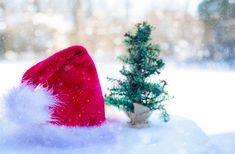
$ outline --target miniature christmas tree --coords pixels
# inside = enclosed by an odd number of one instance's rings
[[[165,80],[160,80],[155,83],[150,82],[150,76],[155,74],[159,75],[162,68],[163,68],[164,64],[163,60],[159,58],[160,49],[158,45],[151,42],[151,34],[153,27],[145,22],[136,25],[134,32],[128,32],[123,36],[125,37],[124,42],[127,47],[127,55],[119,58],[124,64],[123,68],[120,71],[124,78],[120,79],[107,78],[113,84],[111,88],[109,88],[110,94],[105,96],[106,104],[114,106],[124,110],[131,119],[130,123],[135,127],[144,127],[148,125],[146,120],[138,115],[142,115],[146,118],[148,118],[150,114],[149,113],[154,110],[161,110],[161,116],[166,123],[169,119],[169,116],[165,109],[163,104],[165,100],[169,99],[169,95],[165,88],[167,84]]]

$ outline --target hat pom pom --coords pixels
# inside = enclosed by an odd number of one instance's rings
[[[32,86],[25,84],[23,84],[18,87],[14,88],[11,90],[9,92],[5,97],[6,113],[6,117],[8,120],[20,125],[25,124],[43,124],[47,123],[50,119],[50,113],[51,115],[50,106],[56,102],[56,98],[51,94],[51,91],[47,90],[48,89],[41,87],[37,87],[35,90]]]

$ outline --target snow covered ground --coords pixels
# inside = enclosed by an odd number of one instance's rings
[[[113,112],[113,109],[107,109],[107,117],[117,120],[112,124],[108,124],[99,129],[95,129],[90,132],[97,132],[92,135],[102,133],[105,138],[97,140],[104,143],[95,144],[89,142],[96,140],[89,140],[86,144],[80,140],[72,136],[72,140],[80,144],[70,147],[62,144],[67,144],[67,139],[57,134],[61,134],[64,130],[54,135],[50,136],[57,139],[56,145],[45,142],[45,145],[41,144],[34,144],[33,148],[35,153],[93,153],[100,149],[100,153],[132,153],[128,150],[134,149],[133,153],[141,153],[141,150],[147,151],[147,153],[156,153],[153,149],[159,149],[162,151],[157,153],[170,154],[172,149],[175,153],[182,154],[201,153],[205,154],[210,153],[214,154],[219,153],[235,154],[235,125],[234,120],[235,114],[234,110],[235,106],[235,99],[234,90],[235,84],[234,80],[235,76],[235,72],[221,69],[216,71],[209,69],[201,69],[196,67],[184,68],[179,68],[170,64],[165,69],[160,76],[153,77],[152,80],[163,78],[167,79],[169,86],[169,92],[175,98],[167,103],[167,108],[172,117],[172,121],[166,125],[157,120],[157,113],[150,118],[154,127],[141,131],[131,130],[125,127],[125,116],[121,113],[117,112]],[[7,91],[13,87],[18,85],[21,77],[25,70],[36,62],[10,62],[2,61],[0,64],[1,75],[0,76],[0,97],[7,93]],[[117,77],[119,73],[120,65],[112,63],[106,63],[96,62],[97,67],[104,94],[108,86],[106,77]],[[16,140],[0,145],[0,152],[11,153],[32,153],[32,149],[29,145],[13,144],[8,144],[20,142]],[[42,141],[50,141],[51,138],[39,138],[42,136],[35,136],[34,132],[27,130],[34,136],[29,136],[28,140],[33,142],[31,138],[38,139]],[[0,118],[4,118],[4,104],[0,103]],[[89,130],[80,129],[72,131],[70,135],[78,134]],[[54,133],[53,128],[42,128],[41,130],[47,129]],[[22,135],[20,130],[16,136]],[[178,116],[187,118],[188,119],[180,118]],[[50,131],[45,132],[50,134]],[[54,143],[55,139],[51,142]],[[192,122],[186,119],[192,120]]]
[[[200,128],[191,121],[180,117],[172,117],[172,119],[169,123],[165,123],[158,120],[157,121],[155,115],[155,120],[152,119],[151,127],[142,129],[135,129],[127,127],[124,119],[113,121],[97,128],[67,128],[44,125],[31,127],[20,127],[15,131],[3,130],[5,136],[1,136],[4,140],[0,141],[1,154],[2,153],[6,154],[11,153],[23,154],[28,153],[32,154],[41,153],[74,153],[89,154],[93,153],[100,154],[144,154],[142,153],[151,154],[156,154],[154,153],[164,154],[222,154],[222,152],[217,146],[212,143],[208,137],[204,134]]]

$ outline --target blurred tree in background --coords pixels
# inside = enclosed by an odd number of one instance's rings
[[[224,60],[229,62],[234,60],[235,56],[235,2],[230,0],[203,0],[200,4],[198,8],[199,13],[200,17],[204,24],[205,28],[204,35],[204,39],[205,47],[209,51],[204,55],[206,59],[207,58],[215,60]]]
[[[235,15],[234,3],[228,0],[203,0],[198,7],[199,0],[166,0],[150,0],[143,2],[140,0],[62,0],[42,0],[0,0],[0,57],[8,59],[31,59],[47,55],[73,44],[82,44],[95,56],[104,59],[110,59],[110,56],[115,57],[121,54],[125,51],[122,42],[123,39],[122,34],[133,25],[140,21],[146,21],[152,25],[156,25],[156,30],[152,35],[155,42],[161,44],[162,54],[163,57],[181,61],[192,59],[206,58],[216,60],[224,59],[228,61],[235,58],[234,45],[235,28],[234,13]],[[191,12],[195,8],[194,13]]]
[[[0,57],[4,57],[3,56],[5,52],[5,43],[4,41],[5,37],[5,33],[4,28],[5,30],[5,25],[2,23],[4,23],[4,19],[5,13],[4,15],[5,11],[5,6],[3,2],[4,1],[0,1]]]
[[[127,20],[124,16],[128,14],[128,10],[130,6],[128,2],[123,4],[126,11],[125,15],[120,17],[116,16],[112,16],[111,11],[108,6],[102,5],[106,2],[103,0],[99,2],[92,0],[60,0],[59,2],[56,0],[46,0],[42,1],[38,0],[0,0],[0,57],[13,58],[19,57],[30,58],[34,56],[50,54],[49,53],[63,48],[71,44],[82,44],[87,47],[90,52],[98,52],[120,50],[121,39],[121,35],[124,31]],[[102,10],[94,9],[95,5],[97,9],[97,3],[100,3]]]

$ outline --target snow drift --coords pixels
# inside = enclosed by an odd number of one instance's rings
[[[151,154],[205,154],[220,154],[219,149],[212,144],[207,136],[192,122],[186,119],[177,117],[173,117],[171,121],[166,124],[159,121],[148,128],[142,129],[135,129],[127,127],[126,123],[120,122],[107,123],[100,127],[86,128],[76,127],[72,128],[47,125],[43,125],[18,129],[7,136],[3,137],[1,135],[0,152],[5,154],[12,153],[23,153],[21,154],[30,153],[30,154],[37,153],[76,153],[89,154],[93,153],[102,154],[144,154],[142,153]],[[10,127],[6,125],[3,127]]]
[[[48,153],[77,153],[88,154],[92,153],[103,154],[120,154],[118,153],[127,154],[157,154],[212,154],[221,154],[220,150],[210,142],[210,140],[197,125],[191,121],[184,118],[176,117],[172,117],[170,122],[166,123],[160,121],[157,114],[151,117],[151,127],[142,129],[137,129],[129,128],[125,120],[120,115],[117,120],[112,120],[113,117],[109,117],[110,120],[100,127],[66,127],[54,125],[46,122],[50,117],[49,106],[56,101],[48,91],[40,87],[34,90],[30,87],[24,85],[17,88],[12,89],[5,98],[6,112],[2,119],[0,119],[0,153],[9,154],[15,153],[19,154]]]

